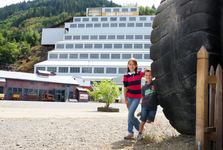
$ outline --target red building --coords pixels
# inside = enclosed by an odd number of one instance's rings
[[[41,96],[44,94],[54,95],[54,97],[55,101],[60,102],[64,102],[67,100],[72,99],[76,99],[79,101],[87,101],[85,95],[85,99],[82,100],[79,95],[81,87],[79,87],[79,84],[74,78],[66,76],[54,76],[47,72],[42,74],[36,74],[17,72],[4,71],[0,71],[0,93],[4,93],[4,99],[7,100],[12,100],[13,98],[13,94],[15,94],[19,95],[19,100],[28,100],[27,96],[33,95],[35,99],[33,100],[41,100]],[[88,94],[85,89],[84,94],[88,95]],[[82,89],[80,93],[83,93]]]

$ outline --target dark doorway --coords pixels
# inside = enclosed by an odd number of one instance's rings
[[[4,93],[4,87],[1,87],[0,85],[0,93]]]
[[[55,101],[58,102],[65,102],[65,89],[55,89]]]

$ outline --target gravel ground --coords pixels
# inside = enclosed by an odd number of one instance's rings
[[[95,150],[102,149],[159,149],[188,150],[195,149],[194,142],[194,136],[181,135],[174,129],[170,125],[164,116],[160,107],[158,109],[155,122],[151,124],[146,124],[145,129],[146,127],[145,138],[142,140],[138,141],[134,139],[130,140],[124,140],[123,138],[127,131],[127,115],[128,113],[125,104],[111,104],[112,107],[121,109],[119,113],[110,113],[96,112],[97,108],[105,105],[101,103],[67,103],[45,102],[13,101],[0,101],[0,150],[7,150],[21,149],[32,150],[45,150],[52,149],[65,150],[76,149],[87,150],[91,149]],[[136,113],[140,111],[140,107],[138,107]],[[135,137],[137,136],[137,132],[135,132]]]

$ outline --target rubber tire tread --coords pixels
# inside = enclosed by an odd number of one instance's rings
[[[150,49],[150,56],[153,61],[151,65],[152,73],[156,80],[154,80],[154,84],[158,97],[160,105],[163,107],[163,111],[172,126],[179,132],[183,134],[195,134],[195,130],[196,124],[195,125],[196,113],[196,81],[197,53],[200,49],[202,45],[206,48],[209,53],[209,62],[216,67],[218,63],[221,63],[221,48],[222,6],[221,0],[164,0],[157,9],[153,24],[153,29],[151,35],[151,39],[152,45]]]

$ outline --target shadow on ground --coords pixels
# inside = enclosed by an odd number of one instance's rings
[[[114,149],[123,149],[128,147],[129,149],[130,147],[133,148],[135,143],[136,143],[136,140],[135,139],[125,140],[123,138],[123,140],[112,143],[111,144],[111,148]]]
[[[139,141],[138,141],[135,139],[127,140],[123,140],[112,143],[111,146],[112,149],[122,149],[143,150],[165,150],[195,150],[195,136],[191,135],[178,135],[180,136],[173,137],[169,139],[159,142],[150,142],[147,140],[143,139]]]

